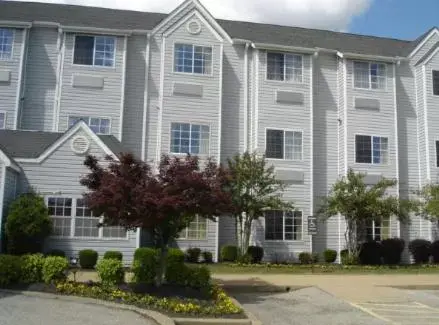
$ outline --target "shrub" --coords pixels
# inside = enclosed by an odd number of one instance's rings
[[[63,280],[67,277],[66,273],[69,267],[69,264],[66,258],[57,256],[49,256],[44,259],[44,265],[43,263],[42,273],[43,281],[47,283],[51,283],[52,281]]]
[[[337,251],[330,249],[326,249],[323,253],[324,261],[327,263],[334,263],[336,261],[337,257]]]
[[[21,261],[20,257],[9,255],[0,255],[0,287],[2,287],[18,282],[20,278],[21,274]]]
[[[369,242],[363,243],[361,246],[359,257],[360,263],[364,265],[379,265],[383,262],[381,261],[382,255],[382,246],[380,242],[375,241],[371,241]]]
[[[243,264],[251,264],[252,262],[252,256],[248,254],[244,254],[246,255],[242,255],[237,258],[237,262]]]
[[[317,253],[312,253],[312,263],[315,264],[319,262],[319,254]]]
[[[251,263],[256,264],[260,263],[262,261],[264,254],[264,250],[262,247],[256,246],[249,246],[247,252],[247,254],[251,256]]]
[[[350,252],[346,249],[340,252],[341,261],[343,265],[357,265],[359,261],[359,260],[358,256],[356,256],[348,253]]]
[[[205,266],[191,266],[193,267],[189,267],[188,277],[186,285],[192,288],[202,290],[210,289],[211,285],[211,274],[209,269]]]
[[[87,250],[81,250],[79,253],[79,263],[82,269],[93,269],[95,266],[97,262],[98,257],[98,253],[96,251],[89,249],[85,249]]]
[[[32,255],[25,255],[21,257],[21,273],[20,282],[25,283],[38,283],[43,282],[42,272],[44,261],[44,256],[41,254],[36,254]]]
[[[121,252],[117,251],[108,251],[106,252],[105,253],[103,259],[115,259],[121,261],[123,260],[123,254]]]
[[[213,263],[213,254],[211,252],[207,251],[203,251],[202,254],[203,259],[204,263],[209,263],[207,264]]]
[[[50,250],[46,255],[47,256],[51,256],[66,257],[66,255],[64,251],[57,249],[52,249],[54,250]]]
[[[401,256],[404,250],[405,244],[404,240],[399,238],[392,238],[390,239],[386,239],[381,242],[382,248],[382,252],[383,260],[385,264],[394,265],[399,264],[401,261]]]
[[[416,264],[424,264],[429,262],[429,258],[431,254],[431,242],[427,240],[421,239],[418,239],[411,241],[408,248],[414,259]]]
[[[438,240],[434,242],[433,242],[431,246],[431,254],[433,258],[433,262],[435,263],[439,263],[439,240]]]
[[[136,283],[153,284],[156,276],[157,268],[158,255],[158,251],[152,248],[137,248],[134,254],[134,258],[132,267],[133,277],[133,281]]]
[[[198,248],[189,248],[186,252],[187,257],[187,261],[190,263],[198,263],[200,258],[201,252],[202,251]]]
[[[236,246],[229,245],[227,246],[223,246],[221,250],[221,260],[225,262],[234,262],[237,260],[238,254],[238,247]]]
[[[97,263],[96,270],[101,281],[103,285],[108,286],[114,286],[120,284],[124,282],[124,269],[122,261],[118,259],[110,258],[108,259],[103,259]]]
[[[9,253],[17,255],[29,254],[41,252],[44,239],[49,236],[52,230],[52,221],[49,216],[48,210],[46,206],[43,198],[34,193],[29,193],[21,196],[11,204],[5,226],[5,232],[7,240],[7,249]]]
[[[312,262],[312,257],[311,253],[305,252],[301,252],[298,257],[301,264],[311,264]]]
[[[181,250],[177,249],[169,249],[167,259],[165,275],[165,278],[168,283],[180,285],[185,285],[185,281],[190,275],[188,269],[184,264],[185,256]]]

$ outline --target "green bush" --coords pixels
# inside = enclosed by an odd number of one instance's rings
[[[403,239],[399,238],[389,238],[391,239],[386,239],[381,242],[383,259],[384,264],[392,265],[396,265],[400,263],[401,261],[401,256],[403,252],[405,247],[405,243]]]
[[[315,264],[319,262],[319,254],[317,253],[312,253],[312,263]]]
[[[21,275],[21,261],[20,257],[16,256],[8,255],[0,255],[0,287],[2,287],[19,282]]]
[[[244,254],[246,255],[242,255],[238,256],[237,261],[238,263],[243,264],[251,264],[252,262],[252,256],[248,254]]]
[[[134,258],[132,267],[133,277],[133,282],[138,283],[153,284],[156,276],[157,268],[158,255],[158,251],[152,248],[137,248],[134,254]]]
[[[186,285],[192,288],[200,290],[205,290],[211,288],[212,283],[211,282],[211,274],[209,269],[205,266],[191,266],[193,267],[189,267],[188,277]]]
[[[301,264],[311,264],[312,262],[312,257],[311,253],[307,252],[301,252],[298,257]]]
[[[25,283],[38,283],[43,282],[42,270],[44,263],[44,256],[41,254],[36,254],[32,255],[25,255],[21,257],[21,273],[20,282]]]
[[[184,252],[179,249],[173,248],[169,248],[171,249],[168,249],[167,261],[167,265],[172,264],[184,264],[185,260],[185,256]]]
[[[360,264],[365,265],[378,265],[382,264],[382,246],[380,242],[375,241],[371,241],[362,244],[361,247],[359,256]]]
[[[186,250],[187,260],[190,263],[198,263],[200,258],[201,252],[202,251],[198,248],[190,248]]]
[[[431,254],[431,242],[427,240],[421,239],[415,239],[409,243],[409,250],[412,255],[414,260],[416,264],[425,264],[429,262],[429,258]]]
[[[213,254],[211,252],[207,251],[204,251],[202,252],[203,262],[208,264],[213,263]]]
[[[264,250],[262,247],[256,246],[249,246],[247,252],[247,254],[251,256],[251,263],[256,264],[261,263],[262,260],[264,255]]]
[[[229,245],[227,246],[223,246],[221,250],[221,260],[225,262],[234,262],[237,260],[238,256],[238,247],[236,246]]]
[[[52,228],[52,221],[49,216],[49,213],[43,198],[34,193],[29,193],[21,196],[14,201],[10,207],[8,216],[5,225],[5,232],[7,240],[7,250],[10,254],[19,255],[37,253],[41,252],[45,238],[51,234]]]
[[[323,253],[324,261],[327,263],[334,263],[336,261],[337,257],[337,251],[330,249],[326,249]]]
[[[177,249],[169,249],[168,252],[166,265],[165,278],[167,282],[173,284],[184,285],[186,280],[189,276],[188,268],[184,265],[185,255],[181,250]]]
[[[66,257],[66,255],[64,251],[57,249],[53,249],[49,251],[46,255],[47,256],[51,256]]]
[[[439,240],[435,241],[434,241],[431,246],[431,254],[433,258],[433,262],[435,263],[439,263]]]
[[[96,268],[97,273],[103,285],[108,286],[114,286],[120,284],[124,282],[124,267],[122,261],[114,258],[110,258],[108,259],[103,259],[98,262]]]
[[[340,252],[341,261],[343,265],[356,265],[359,263],[359,259],[358,256],[356,256],[348,253],[350,252],[346,249]]]
[[[87,250],[81,250],[79,253],[79,263],[82,269],[93,269],[95,266],[97,262],[98,258],[98,254],[96,251],[89,249],[85,249]]]
[[[108,251],[106,252],[105,253],[103,259],[115,259],[121,261],[123,260],[123,254],[121,252],[117,251]]]
[[[43,281],[47,283],[51,283],[52,281],[65,280],[69,266],[69,264],[66,258],[57,256],[49,256],[44,259],[44,265],[43,263],[42,273]]]

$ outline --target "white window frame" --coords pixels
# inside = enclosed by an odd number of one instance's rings
[[[304,241],[304,215],[303,210],[295,210],[293,211],[283,211],[282,226],[282,232],[283,238],[282,240],[278,239],[266,239],[266,232],[267,230],[265,214],[264,217],[264,240],[267,242],[300,242]],[[301,233],[297,232],[296,234],[300,234],[301,239],[296,239],[288,240],[290,239],[285,239],[285,221],[286,213],[287,213],[289,212],[293,213],[293,222],[294,222],[295,216],[294,218],[294,213],[301,213]]]
[[[303,84],[304,76],[304,55],[302,54],[286,52],[278,51],[266,51],[265,54],[266,71],[265,76],[265,80],[269,82],[270,82],[290,83],[295,84]],[[269,53],[287,55],[289,55],[301,57],[301,79],[300,81],[290,80],[286,80],[286,61],[284,57],[284,80],[280,80],[270,79],[268,77],[268,55]]]
[[[366,225],[366,237],[367,237],[367,228],[372,229],[372,240],[375,241],[376,234],[376,230],[379,229],[380,229],[380,238],[376,241],[381,241],[385,239],[391,238],[391,219],[389,216],[388,221],[388,232],[385,237],[384,239],[383,236],[383,228],[382,223],[385,221],[381,221],[381,226],[377,226],[375,220],[371,220],[371,225],[369,224]],[[365,238],[368,240],[369,238]]]
[[[387,85],[388,81],[387,74],[387,64],[383,62],[367,61],[356,60],[352,61],[352,71],[353,79],[352,77],[353,88],[356,89],[364,90],[377,91],[387,91]],[[356,82],[355,63],[369,64],[368,65],[368,77],[369,75],[368,87],[358,87],[356,86]],[[384,67],[384,87],[382,88],[372,88],[372,81],[371,66],[372,64],[383,65]]]
[[[389,137],[387,136],[378,135],[360,134],[354,134],[354,160],[355,164],[362,165],[386,166],[390,165],[390,144]],[[361,162],[357,162],[357,156],[356,137],[358,136],[366,136],[371,138],[371,163]],[[373,138],[386,138],[387,140],[387,163],[374,163],[374,157],[373,142]]]
[[[284,149],[283,147],[284,154],[284,158],[266,158],[267,160],[280,161],[292,161],[299,162],[304,161],[304,134],[303,130],[295,129],[286,129],[271,127],[266,127],[265,130],[265,155],[267,152],[267,131],[270,130],[279,131],[283,131],[284,140],[283,143]],[[301,148],[301,159],[286,159],[285,157],[286,149],[285,132],[301,133],[301,141],[302,139]]]
[[[6,129],[7,117],[7,112],[2,110],[0,111],[0,115],[3,115],[3,125],[0,124],[0,130]]]
[[[188,75],[199,76],[206,76],[210,77],[213,76],[213,72],[214,64],[213,66],[214,58],[214,47],[210,45],[200,44],[190,43],[178,42],[174,42],[173,45],[173,73],[178,74]],[[192,46],[192,72],[176,71],[176,46],[179,45]],[[195,66],[195,47],[211,48],[211,52],[210,73],[196,73],[194,72]]]
[[[4,27],[0,27],[0,30],[12,30],[12,36],[11,51],[8,58],[3,58],[3,55],[0,56],[0,61],[11,61],[13,60],[14,52],[15,39],[16,35],[16,30],[13,28]]]
[[[193,224],[197,224],[197,231],[195,232],[199,233],[198,226],[201,222],[200,223],[200,219],[204,219],[206,224],[205,238],[193,238],[189,237],[189,230],[190,226],[186,228],[182,231],[177,239],[177,240],[192,241],[206,241],[208,238],[208,233],[209,221],[207,218],[199,217],[201,216],[196,216],[193,222],[190,223]]]
[[[99,227],[99,233],[98,237],[87,237],[75,236],[76,216],[77,200],[83,198],[80,196],[63,195],[59,195],[53,194],[55,195],[46,195],[44,198],[46,206],[48,206],[48,202],[49,198],[57,198],[72,199],[72,205],[71,207],[72,211],[71,215],[70,234],[69,236],[55,236],[57,235],[50,236],[51,238],[63,240],[67,239],[74,240],[100,241],[125,241],[129,240],[129,231],[126,231],[126,237],[104,237],[103,234],[104,227]],[[49,215],[51,219],[58,217]],[[103,221],[103,217],[100,217],[99,220],[101,222]],[[63,216],[58,218],[64,218]]]
[[[169,146],[170,144],[169,150],[170,154],[175,155],[186,155],[187,153],[178,152],[174,152],[172,151],[173,143],[172,145],[173,140],[172,131],[173,133],[172,125],[175,124],[189,124],[190,128],[189,132],[191,138],[192,127],[193,126],[207,127],[209,128],[208,147],[207,153],[203,153],[193,154],[191,152],[191,155],[202,156],[209,156],[210,154],[211,148],[211,144],[212,128],[210,124],[201,122],[172,122],[170,123],[170,127]],[[191,148],[191,140],[192,140],[190,137],[189,142],[189,148]],[[201,138],[200,140],[200,149],[201,147]]]
[[[116,36],[106,35],[100,35],[80,34],[76,34],[75,33],[74,38],[72,53],[72,65],[76,66],[85,67],[89,67],[107,69],[115,69],[116,67],[116,62],[117,42],[117,38]],[[95,64],[96,48],[96,37],[104,37],[113,38],[114,40],[113,66],[97,65]],[[94,39],[92,64],[90,65],[82,64],[78,64],[74,63],[75,58],[76,40],[77,36],[82,37],[80,36],[89,37],[93,37]]]
[[[70,115],[69,114],[67,124],[68,122],[68,129],[72,127],[74,125],[70,125],[70,119],[74,119],[73,118],[77,119],[81,119],[91,128],[90,123],[91,125],[91,119],[99,119],[101,124],[102,119],[103,120],[108,120],[109,122],[109,132],[107,133],[97,133],[95,134],[104,135],[111,135],[112,129],[112,122],[111,118],[107,117],[88,116]]]

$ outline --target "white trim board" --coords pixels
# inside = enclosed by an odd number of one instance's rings
[[[425,44],[433,35],[435,35],[439,36],[439,32],[438,28],[434,28],[423,40],[409,55],[409,56],[407,57],[411,59]]]

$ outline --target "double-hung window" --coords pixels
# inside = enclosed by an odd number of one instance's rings
[[[432,73],[433,92],[433,94],[439,96],[439,70],[434,70]]]
[[[210,47],[193,45],[189,44],[175,44],[174,55],[174,71],[177,72],[190,73],[197,74],[210,75],[212,72],[212,48]]]
[[[302,229],[303,215],[302,211],[288,211],[273,210],[265,212],[265,240],[282,240],[286,241],[293,240],[302,240]]]
[[[0,60],[11,60],[12,58],[12,54],[14,38],[14,33],[13,29],[4,28],[0,28]]]
[[[278,159],[291,160],[302,160],[302,132],[298,131],[290,131],[274,129],[266,129],[266,158]]]
[[[303,60],[302,55],[283,53],[267,52],[267,80],[271,80],[293,82],[301,83],[302,81],[303,68],[302,61]]]
[[[82,198],[52,197],[47,197],[47,203],[50,217],[53,221],[53,236],[67,238],[79,238],[100,239],[104,238],[119,239],[127,239],[127,234],[126,229],[122,227],[99,227],[102,220],[102,218],[94,216]]]
[[[6,113],[4,112],[0,112],[0,129],[5,129],[6,127]]]
[[[171,153],[178,154],[209,154],[209,144],[210,130],[209,126],[205,125],[201,125],[185,123],[171,123]]]
[[[367,62],[356,61],[354,64],[354,88],[371,89],[377,89],[382,90],[386,89],[386,64],[382,63]]]
[[[202,217],[196,216],[194,220],[189,224],[189,226],[180,233],[179,239],[194,240],[205,240],[207,237],[207,219],[206,219]]]
[[[95,36],[77,35],[75,39],[74,58],[73,63],[79,65],[99,66],[108,67],[114,67],[115,63],[115,45],[116,41],[115,37],[109,36]]]
[[[388,138],[384,137],[363,135],[356,135],[355,140],[356,163],[379,164],[388,164]]]
[[[79,120],[83,120],[90,128],[92,131],[98,134],[110,134],[110,119],[104,118],[97,118],[82,116],[70,116],[69,118],[68,125],[69,123],[69,128],[76,124]]]
[[[374,221],[372,220],[367,223],[366,230],[366,237],[368,241],[381,241],[390,237],[390,218],[384,218],[381,220],[376,220]]]
[[[437,141],[435,142],[436,152],[436,167],[439,167],[439,141]]]

